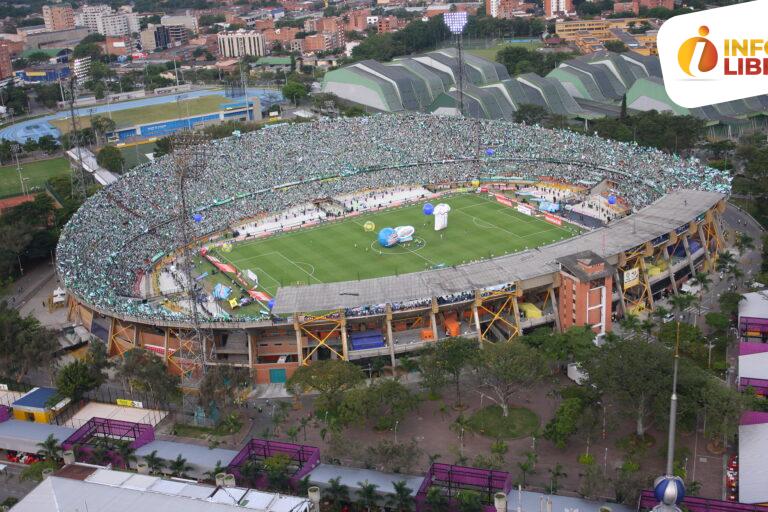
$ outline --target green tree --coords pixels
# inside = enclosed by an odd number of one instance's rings
[[[107,145],[100,150],[97,155],[97,164],[114,173],[121,173],[125,164],[125,160],[120,150],[113,146]]]
[[[298,396],[311,390],[316,390],[319,394],[314,404],[317,411],[330,414],[332,417],[336,417],[345,393],[349,390],[354,388],[364,381],[364,376],[361,369],[352,363],[340,360],[316,361],[310,366],[300,366],[288,380],[286,386],[289,393]]]
[[[88,392],[99,387],[104,380],[103,375],[100,379],[98,374],[93,372],[87,363],[81,360],[75,360],[61,368],[56,375],[56,379],[57,397],[67,397],[76,402],[82,399],[83,395]]]
[[[97,61],[101,58],[102,52],[101,47],[93,42],[88,42],[84,43],[80,42],[74,49],[73,54],[72,54],[74,58],[81,58],[90,57],[93,61]]]
[[[240,470],[240,472],[243,478],[248,485],[252,485],[256,482],[257,478],[262,471],[263,470],[263,466],[254,460],[249,458],[249,459],[245,461]]]
[[[137,348],[125,352],[117,370],[118,377],[122,379],[131,392],[136,391],[148,394],[163,403],[169,403],[177,401],[181,394],[178,377],[168,373],[164,363],[161,358],[149,351]]]
[[[628,52],[629,48],[621,41],[617,40],[609,40],[604,42],[604,45],[607,50],[611,52],[620,53]]]
[[[143,460],[147,465],[150,473],[155,474],[160,473],[165,466],[166,466],[166,462],[161,457],[157,456],[157,450],[153,450],[152,452],[148,454],[143,456]]]
[[[592,385],[600,392],[611,397],[622,412],[634,418],[636,423],[636,434],[639,438],[644,436],[655,407],[662,398],[668,396],[671,376],[671,359],[667,348],[638,339],[626,339],[608,343],[595,353],[594,357],[583,363]]]
[[[379,496],[377,492],[378,485],[370,483],[366,480],[363,482],[356,482],[359,488],[356,492],[357,502],[369,512],[376,506],[379,500]]]
[[[325,491],[325,495],[328,500],[332,502],[333,506],[336,511],[340,510],[343,503],[349,501],[349,494],[348,487],[345,485],[340,483],[341,477],[337,477],[329,480],[328,485]]]
[[[561,463],[556,463],[554,467],[548,469],[549,474],[550,478],[550,482],[547,487],[547,491],[552,494],[556,494],[560,487],[559,483],[561,478],[566,478],[567,474],[563,471],[563,467]]]
[[[300,100],[304,98],[309,94],[305,85],[299,82],[293,81],[289,81],[284,85],[282,89],[282,93],[284,97],[291,100],[296,105],[298,105]]]
[[[504,417],[508,417],[511,403],[514,396],[522,390],[529,389],[541,381],[548,372],[544,358],[539,351],[522,343],[498,343],[488,345],[481,351],[476,363],[475,372],[478,390],[492,401],[501,407]]]
[[[117,445],[116,453],[121,463],[125,469],[130,469],[130,462],[136,462],[137,458],[135,454],[135,450],[130,444],[126,442],[122,442]]]
[[[37,444],[38,448],[39,448],[37,454],[46,461],[59,465],[58,464],[61,457],[62,450],[61,446],[53,434],[49,434],[49,436],[43,441]]]
[[[398,422],[403,420],[407,413],[415,409],[419,401],[417,396],[409,391],[405,386],[398,381],[390,380],[380,380],[368,387],[353,389],[346,393],[340,407],[340,418],[343,423],[368,422],[372,423],[375,429],[380,430],[392,429]]]
[[[479,353],[478,341],[460,337],[452,337],[430,347],[422,356],[420,364],[422,371],[441,377],[443,380],[452,382],[455,390],[456,406],[461,407],[461,375],[464,370],[472,367]]]
[[[543,106],[532,104],[521,104],[514,115],[515,122],[531,125],[543,124],[549,114]]]
[[[456,497],[459,512],[481,512],[483,508],[482,500],[481,496],[478,492],[470,490],[462,489],[457,492]]]
[[[94,116],[91,120],[91,126],[95,133],[97,140],[105,137],[106,133],[114,131],[116,126],[115,122],[110,118],[106,116]]]
[[[289,482],[288,467],[291,461],[290,456],[283,454],[278,454],[265,458],[263,462],[264,470],[266,474],[271,488],[279,490],[286,490],[289,486]]]
[[[569,439],[577,430],[581,415],[584,408],[584,404],[580,398],[567,398],[561,402],[556,411],[554,416],[547,424],[544,429],[543,437],[551,441],[559,448],[565,448]]]
[[[187,472],[191,470],[192,466],[187,463],[187,459],[180,454],[174,459],[168,462],[167,466],[170,471],[172,475],[179,477],[186,478]]]
[[[3,300],[0,304],[0,373],[20,382],[31,369],[48,367],[54,362],[54,352],[60,348],[54,332],[41,326],[37,319],[31,316],[21,317],[16,309],[10,307]],[[13,241],[2,238],[4,226],[0,226],[0,238],[6,246]]]
[[[518,469],[520,470],[519,484],[523,487],[526,487],[527,483],[527,477],[535,473],[535,466],[538,459],[538,455],[535,452],[529,451],[523,453],[525,460],[517,462]]]
[[[393,482],[394,493],[388,500],[387,506],[395,512],[410,512],[413,508],[414,503],[413,490],[407,486],[407,482],[404,480],[401,481]]]
[[[438,487],[430,487],[427,492],[427,495],[425,501],[430,512],[441,512],[447,509],[449,503],[447,497],[442,493],[442,489]]]
[[[723,292],[718,299],[721,313],[733,318],[738,312],[739,303],[745,298],[741,294],[729,291],[727,292]]]

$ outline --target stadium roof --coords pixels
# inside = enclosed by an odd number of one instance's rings
[[[590,249],[602,257],[608,258],[666,234],[687,223],[719,202],[724,196],[718,193],[693,190],[681,190],[666,195],[635,214],[613,222],[607,227],[544,247],[480,262],[443,269],[365,280],[279,288],[273,312],[277,314],[323,311],[444,296],[472,290],[492,288],[556,272],[560,269],[556,259]]]

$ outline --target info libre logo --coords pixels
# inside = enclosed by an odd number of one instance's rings
[[[768,93],[768,40],[765,36],[764,21],[768,15],[768,0],[759,0],[675,17],[662,24],[657,40],[665,87],[670,98],[682,107],[694,108]]]

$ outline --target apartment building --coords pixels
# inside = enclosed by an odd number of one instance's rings
[[[264,56],[266,53],[266,44],[264,35],[256,31],[246,31],[244,28],[234,32],[224,32],[218,34],[218,38],[219,54],[225,57],[232,57],[237,58],[245,55],[256,56]]]
[[[42,12],[45,26],[48,31],[55,31],[71,29],[75,27],[75,17],[74,12],[71,6],[66,4],[52,6],[46,5],[42,7]]]

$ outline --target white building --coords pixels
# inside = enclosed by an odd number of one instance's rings
[[[121,36],[128,35],[139,32],[140,27],[137,13],[127,12],[115,13],[108,5],[96,5],[92,6],[83,6],[82,10],[75,22],[85,27],[92,32],[97,32],[106,36]]]
[[[263,56],[266,54],[265,49],[265,40],[261,33],[254,31],[247,31],[243,28],[235,32],[226,32],[218,34],[218,42],[220,54],[225,57],[239,57],[247,55],[252,56]]]
[[[185,15],[165,15],[161,17],[161,25],[172,26],[183,26],[194,34],[199,33],[198,21],[196,17],[188,13]]]
[[[19,512],[56,512],[64,510],[126,512],[144,511],[227,512],[249,511],[256,512],[309,512],[312,503],[306,498],[235,487],[215,487],[195,483],[191,481],[169,480],[149,475],[101,469],[80,465],[71,465],[65,467],[43,481],[12,508]]]

